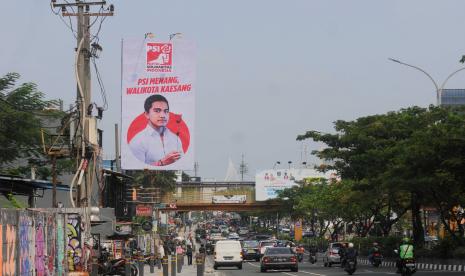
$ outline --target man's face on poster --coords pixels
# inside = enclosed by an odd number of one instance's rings
[[[146,111],[145,115],[152,125],[152,126],[157,127],[165,127],[169,119],[169,110],[168,105],[166,102],[162,101],[155,101],[157,102],[153,102],[151,108],[150,107],[148,114]]]

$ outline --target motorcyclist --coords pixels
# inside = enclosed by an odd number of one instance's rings
[[[414,259],[414,248],[413,244],[411,244],[410,240],[408,237],[404,237],[406,238],[403,238],[400,246],[399,247],[399,257],[397,263],[396,262],[397,269],[396,273],[401,273],[402,267],[404,264],[405,260],[410,259]]]
[[[374,254],[375,253],[380,251],[380,250],[379,246],[377,242],[374,242],[372,247],[369,251],[369,253],[368,258],[370,263],[373,264],[374,260],[373,256]]]
[[[356,265],[356,261],[358,254],[357,250],[354,248],[354,244],[353,243],[349,243],[345,253],[345,260],[347,263],[347,260],[354,260]]]
[[[302,244],[299,244],[296,248],[296,253],[298,256],[299,261],[302,261],[303,259],[303,257],[305,250]]]

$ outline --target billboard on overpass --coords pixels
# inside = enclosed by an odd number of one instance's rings
[[[263,170],[257,173],[255,179],[256,197],[256,201],[263,201],[277,197],[277,191],[292,187],[298,185],[296,182],[299,181],[305,182],[309,179],[319,178],[323,178],[327,179],[336,178],[334,172],[321,173],[313,169],[306,168],[298,169],[290,168],[292,169],[283,169],[277,170],[273,169]]]

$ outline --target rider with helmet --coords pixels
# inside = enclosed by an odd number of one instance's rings
[[[409,238],[407,237],[406,237],[402,239],[402,243],[399,247],[399,258],[396,265],[397,267],[397,272],[395,273],[400,273],[403,265],[407,259],[414,259],[414,247],[411,243]]]
[[[370,263],[373,263],[374,259],[373,257],[374,253],[379,253],[380,249],[378,243],[376,242],[374,242],[372,247],[369,251],[369,253],[368,258]]]

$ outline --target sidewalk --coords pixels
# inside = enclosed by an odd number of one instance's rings
[[[182,268],[182,272],[180,273],[176,273],[177,276],[193,276],[197,275],[197,267],[194,261],[193,265],[188,266],[187,263],[187,257],[185,257],[185,263],[183,267]],[[220,273],[213,270],[213,265],[210,259],[211,258],[207,258],[206,261],[205,273],[203,274],[206,276],[218,276],[222,275]],[[150,273],[150,268],[147,264],[144,268],[144,276],[150,275],[151,276],[155,275],[156,276],[163,276],[163,271],[156,266],[155,267],[155,271],[154,273]],[[171,276],[171,266],[169,266],[169,274],[167,275]]]

